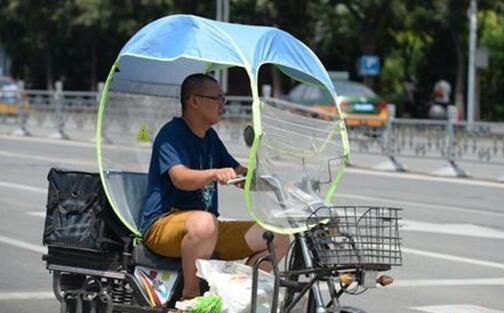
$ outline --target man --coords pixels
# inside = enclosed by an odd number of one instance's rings
[[[225,98],[217,81],[211,77],[203,74],[194,74],[185,79],[181,87],[182,117],[173,119],[162,127],[154,142],[149,172],[148,191],[143,214],[142,230],[144,234],[144,243],[156,253],[169,257],[181,257],[184,279],[183,298],[190,298],[200,295],[199,281],[196,275],[195,259],[200,258],[210,258],[214,252],[222,260],[234,260],[248,258],[247,264],[251,265],[261,256],[267,252],[266,243],[262,237],[264,230],[252,222],[246,221],[224,222],[218,221],[218,204],[217,183],[224,184],[238,174],[246,174],[246,168],[240,165],[228,152],[216,133],[211,127],[219,121],[224,109]],[[276,235],[274,241],[276,255],[280,258],[285,255],[289,243],[288,236]],[[263,262],[262,269],[270,270],[272,266]]]
[[[451,84],[447,81],[443,79],[438,80],[435,85],[433,91],[434,101],[436,104],[449,105],[450,101],[451,89]]]

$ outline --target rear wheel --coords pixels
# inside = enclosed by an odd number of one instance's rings
[[[61,302],[63,300],[63,296],[65,291],[79,289],[83,287],[86,277],[82,275],[70,273],[64,273],[57,271],[53,271],[53,289],[57,300]]]
[[[53,274],[53,287],[55,295],[61,306],[60,312],[65,313],[107,313],[111,312],[113,304],[111,295],[107,292],[105,290],[100,278],[78,274],[70,273],[64,273],[56,271]]]

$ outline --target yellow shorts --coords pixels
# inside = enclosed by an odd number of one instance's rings
[[[183,237],[185,234],[185,224],[192,211],[176,211],[161,217],[153,223],[144,235],[143,242],[147,247],[156,253],[168,257],[181,257],[181,253],[180,248]],[[250,228],[255,224],[251,221],[219,221],[219,226],[218,237],[215,252],[221,260],[239,260],[251,256],[253,252],[246,242],[245,235]]]

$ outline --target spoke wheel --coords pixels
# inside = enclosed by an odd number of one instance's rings
[[[299,245],[297,241],[295,241],[292,250],[292,254],[289,259],[286,270],[288,271],[304,269],[306,267],[304,263]],[[292,303],[296,294],[292,289],[287,288],[282,305],[282,311]],[[298,274],[288,275],[287,279],[291,281],[298,281],[301,275]]]

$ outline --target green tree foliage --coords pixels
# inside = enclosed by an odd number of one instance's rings
[[[390,101],[400,105],[404,100],[406,82],[415,83],[417,100],[411,113],[419,118],[431,96],[432,88],[437,79],[444,78],[453,85],[452,102],[463,106],[466,92],[468,41],[468,24],[467,11],[470,0],[291,0],[230,0],[232,22],[279,27],[291,33],[312,48],[322,60],[327,69],[349,71],[352,79],[363,80]],[[194,0],[1,0],[0,5],[0,42],[12,58],[12,71],[14,76],[25,79],[29,88],[52,88],[54,80],[63,79],[67,89],[94,89],[97,81],[104,80],[111,65],[120,49],[131,36],[144,25],[157,18],[176,13],[189,13],[211,18],[215,16],[215,0],[198,1]],[[480,88],[482,118],[504,120],[504,96],[498,87],[504,83],[504,5],[502,1],[478,0],[479,16],[479,44],[489,48],[490,68],[481,71]],[[356,64],[358,57],[364,54],[374,54],[380,57],[383,71],[379,76],[368,80],[358,76]],[[273,83],[276,93],[286,92],[292,85],[290,81],[284,79],[271,67],[265,66],[263,82]]]
[[[13,60],[12,72],[14,76],[25,79],[29,88],[52,88],[55,80],[61,79],[67,89],[95,89],[97,81],[104,79],[110,66],[120,49],[130,37],[144,25],[160,17],[175,13],[194,12],[204,15],[209,12],[210,2],[205,5],[195,1],[169,0],[5,0],[0,3],[0,41],[8,50]]]
[[[231,12],[232,22],[257,25],[267,25],[277,27],[290,33],[316,51],[328,30],[323,28],[323,5],[324,1],[318,0],[294,0],[290,1],[280,0],[231,0]],[[268,83],[273,85],[273,95],[277,96],[282,94],[290,88],[291,82],[286,77],[282,77],[279,71],[275,67],[266,65],[260,72],[260,83]]]
[[[481,70],[481,78],[480,85],[482,90],[480,94],[481,112],[481,118],[488,120],[494,120],[496,116],[504,120],[504,94],[502,91],[502,85],[504,81],[504,15],[491,10],[481,12],[480,16],[481,24],[481,30],[480,45],[488,47],[489,55],[489,69]]]

